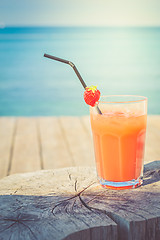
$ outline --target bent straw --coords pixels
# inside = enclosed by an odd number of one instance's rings
[[[70,61],[56,57],[51,55],[45,54],[44,53],[44,57],[46,57],[60,62],[65,63],[71,66],[75,72],[81,83],[84,88],[85,90],[87,86],[86,84],[82,78],[79,72],[74,64]],[[103,114],[102,113],[98,106],[96,105],[97,110],[99,114]]]

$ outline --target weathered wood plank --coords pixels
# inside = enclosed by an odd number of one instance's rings
[[[41,168],[41,162],[39,150],[39,144],[38,139],[37,128],[36,119],[34,118],[18,118],[17,121],[17,128],[15,137],[12,159],[11,165],[10,174],[22,172],[27,172],[31,171],[40,170]]]
[[[82,116],[81,119],[83,123],[91,138],[92,141],[92,133],[90,121],[90,117],[88,116]]]
[[[0,120],[0,178],[5,177],[8,173],[8,171],[10,167],[10,163],[12,155],[12,150],[14,138],[14,134],[16,125],[16,121],[15,118],[1,117]]]
[[[8,178],[3,179],[0,183],[0,239],[5,239],[20,240],[25,239],[29,240],[42,239],[53,240],[51,239],[60,240],[81,240],[85,239],[96,240],[103,240],[107,238],[109,240],[117,240],[117,226],[115,222],[110,219],[107,215],[94,211],[90,211],[82,202],[80,197],[81,193],[88,184],[88,180],[92,183],[95,179],[93,172],[96,171],[92,168],[83,168],[82,173],[80,169],[74,170],[74,168],[66,168],[68,169],[57,171],[49,170],[33,173],[13,175]]]
[[[160,159],[160,125],[160,116],[148,116],[147,123],[147,127],[146,142],[145,159],[146,162],[151,162]]]
[[[148,115],[148,123],[155,126],[160,132],[160,115]]]
[[[68,167],[73,166],[72,157],[67,146],[65,139],[65,137],[61,128],[61,126],[57,117],[43,117],[39,118],[38,117],[38,122],[39,134],[40,138],[41,152],[43,164],[43,169],[47,169],[64,167]]]
[[[93,150],[93,145],[90,125],[89,116],[84,116],[82,117],[60,117],[60,122],[56,116],[54,119],[56,127],[54,128],[48,127],[52,121],[50,118],[37,118],[38,123],[40,121],[38,136],[37,135],[37,128],[33,118],[25,118],[28,123],[27,124],[23,124],[17,129],[20,141],[13,137],[13,131],[15,131],[15,121],[21,121],[20,118],[12,118],[8,117],[4,118],[0,117],[0,136],[1,140],[0,151],[0,177],[4,177],[7,173],[10,164],[13,166],[9,174],[23,171],[32,171],[44,167],[44,169],[72,166],[91,166],[95,165]],[[160,115],[156,116],[152,116],[148,115],[148,123],[146,141],[145,162],[149,162],[160,159],[160,149],[159,145],[160,139]],[[39,160],[32,161],[29,153],[25,149],[22,154],[23,147],[14,146],[15,141],[19,141],[20,145],[25,145],[24,149],[32,145],[30,150],[36,146],[34,151],[38,153]],[[41,164],[38,168],[31,163],[40,162],[41,159]],[[15,160],[15,154],[21,159],[22,160]],[[32,140],[28,140],[28,136],[34,136]],[[54,160],[54,158],[59,159],[61,158],[61,161]],[[55,137],[52,139],[53,133]],[[12,156],[13,158],[13,164],[12,161]],[[28,142],[31,141],[31,144]]]
[[[119,191],[102,188],[97,182],[95,168],[84,167],[70,168],[55,170],[44,170],[33,173],[21,174],[17,174],[4,178],[0,182],[0,239],[41,239],[45,239],[49,240],[54,239],[70,239],[74,240],[85,239],[95,240],[99,239],[134,240],[140,239],[151,240],[159,240],[160,230],[160,160],[155,163],[150,163],[145,166],[144,183],[140,188]]]
[[[88,132],[84,127],[79,117],[60,117],[61,126],[62,126],[66,140],[68,144],[68,147],[72,156],[73,161],[75,166],[92,166],[95,164],[94,161],[93,150],[90,136]]]

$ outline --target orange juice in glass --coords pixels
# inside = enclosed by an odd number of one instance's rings
[[[124,95],[113,95],[111,96],[103,96],[98,103],[98,106],[102,113],[102,114],[97,113],[96,107],[90,107],[90,113],[91,123],[94,145],[95,155],[97,170],[98,177],[100,182],[103,187],[114,189],[120,189],[135,188],[141,185],[143,181],[143,162],[144,154],[145,140],[147,117],[147,97]]]

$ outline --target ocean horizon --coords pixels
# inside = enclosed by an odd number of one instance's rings
[[[75,64],[87,85],[97,85],[102,95],[113,95],[120,94],[146,96],[148,99],[148,114],[160,114],[160,109],[159,105],[160,99],[160,27],[58,27],[8,27],[0,28],[0,116],[62,116],[66,115],[79,116],[89,114],[89,109],[83,99],[83,94],[84,90],[79,81],[72,68],[68,65],[51,60],[43,57],[44,53],[52,55],[69,60]]]

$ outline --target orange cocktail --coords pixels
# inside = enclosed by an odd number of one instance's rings
[[[96,110],[96,108],[90,108],[91,123],[94,143],[95,154],[98,176],[101,184],[106,187],[118,189],[129,188],[134,188],[142,184],[143,172],[143,163],[146,127],[147,117],[147,100],[145,97],[133,96],[107,96],[102,98],[98,105],[102,113],[103,114],[99,114]]]

